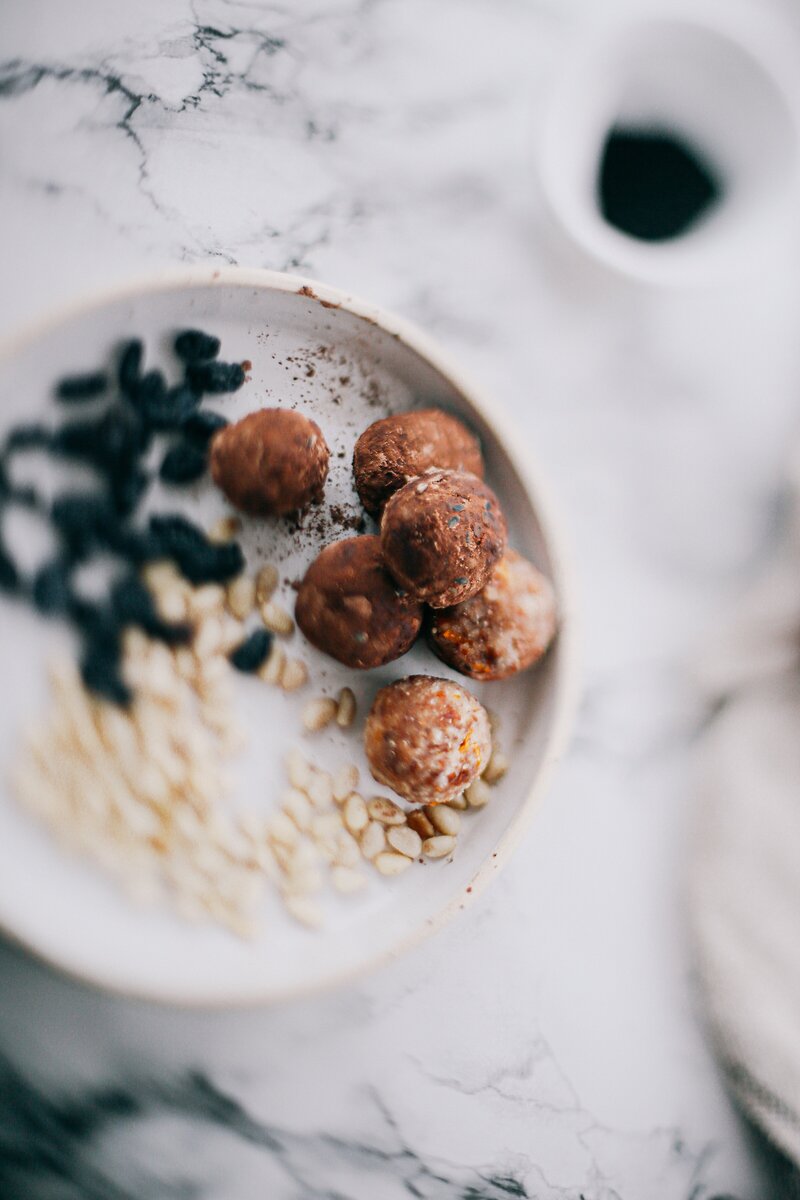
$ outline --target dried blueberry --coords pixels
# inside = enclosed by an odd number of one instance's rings
[[[174,348],[178,357],[187,364],[194,364],[204,362],[216,358],[220,350],[220,340],[216,337],[197,330],[184,330],[175,337]]]
[[[161,480],[167,483],[179,485],[191,482],[199,478],[205,471],[207,463],[207,457],[205,451],[188,442],[184,441],[175,444],[167,452],[162,462],[159,473]]]
[[[118,380],[121,391],[127,396],[131,396],[135,392],[140,375],[144,350],[143,343],[137,339],[133,339],[122,346],[118,370]]]
[[[96,397],[105,392],[108,385],[108,378],[105,372],[97,371],[89,373],[67,377],[59,382],[56,389],[56,395],[59,400],[69,403],[87,401]]]
[[[271,633],[263,628],[253,632],[230,653],[230,661],[237,670],[246,673],[255,673],[266,659],[270,651],[273,639]]]
[[[187,378],[191,385],[203,393],[219,394],[232,392],[238,390],[243,384],[245,380],[245,372],[240,363],[226,363],[215,361],[199,365],[190,365],[187,370]]]
[[[227,426],[229,422],[223,415],[212,410],[205,409],[194,413],[181,424],[181,432],[191,440],[205,445],[217,431]]]

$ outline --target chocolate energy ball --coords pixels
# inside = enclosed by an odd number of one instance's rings
[[[298,591],[295,614],[299,627],[312,644],[325,653],[352,668],[365,669],[377,667],[397,659],[409,649],[419,634],[423,613],[421,605],[397,585],[385,569],[378,535],[363,535],[337,541],[324,548],[308,569]]]
[[[504,679],[535,664],[543,656],[555,635],[557,623],[555,596],[551,584],[533,565],[510,548],[494,569],[486,585],[478,594],[457,605],[432,612],[428,630],[428,639],[435,652],[445,663],[471,678],[487,681]]]
[[[386,566],[396,581],[419,600],[437,609],[459,603],[481,590],[505,550],[506,523],[497,498],[490,488],[474,475],[456,472],[442,471],[427,474],[404,485],[387,501],[381,524],[381,545]]]
[[[302,414],[287,409],[261,409],[222,429],[214,435],[211,444],[211,470],[214,481],[236,508],[251,515],[284,515],[321,501],[327,476],[330,452],[319,426]]]
[[[426,409],[406,412],[375,421],[359,438],[355,447],[353,462],[356,487],[364,507],[373,516],[379,515],[387,499],[410,479],[431,468],[450,469],[467,472],[482,478],[484,473],[483,461],[478,440],[458,419],[439,409]]]
[[[378,692],[366,721],[364,737],[366,755],[374,778],[404,798],[419,804],[447,803],[457,798],[484,770],[491,754],[491,736],[488,715],[479,702],[460,684],[440,678],[417,675],[394,682]]]

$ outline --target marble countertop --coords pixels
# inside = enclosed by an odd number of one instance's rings
[[[0,1194],[5,1198],[230,1200],[505,1199],[665,1200],[785,1196],[786,1178],[728,1101],[696,1007],[683,904],[692,747],[708,716],[690,686],[690,666],[704,635],[768,556],[780,507],[782,462],[798,426],[800,288],[793,241],[780,262],[726,288],[649,290],[581,262],[548,223],[536,185],[536,141],[547,93],[587,16],[577,2],[372,0],[144,0],[136,6],[30,0],[0,13],[0,212],[0,333],[77,294],[166,263],[213,260],[302,272],[364,295],[424,325],[486,389],[507,403],[560,500],[580,583],[584,623],[584,693],[572,748],[522,848],[491,891],[438,937],[355,988],[274,1012],[184,1015],[100,996],[52,975],[9,946],[0,947]]]

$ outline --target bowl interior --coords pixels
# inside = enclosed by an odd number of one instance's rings
[[[795,194],[798,166],[797,93],[770,25],[759,22],[740,30],[735,21],[724,21],[717,27],[700,19],[664,16],[616,25],[585,45],[555,91],[547,125],[543,156],[544,183],[557,218],[584,248],[618,269],[659,282],[704,278],[739,263],[771,237],[777,217],[785,212]],[[681,138],[707,162],[721,186],[718,202],[683,235],[662,243],[645,243],[607,224],[598,206],[597,177],[604,140],[613,126],[668,131]]]
[[[499,866],[520,829],[534,787],[551,759],[562,708],[566,634],[539,668],[502,684],[467,685],[502,718],[501,743],[513,762],[488,808],[469,816],[453,862],[417,864],[397,880],[373,878],[366,893],[346,900],[330,895],[324,931],[307,931],[290,920],[276,901],[268,903],[262,935],[250,945],[212,927],[190,925],[164,909],[136,907],[96,866],[69,853],[5,792],[0,797],[0,927],[45,959],[86,980],[129,993],[188,1004],[261,1000],[308,991],[373,965],[398,951],[465,904],[480,882]],[[131,335],[144,337],[151,363],[173,369],[169,337],[179,327],[198,326],[221,336],[224,359],[252,361],[251,379],[239,392],[212,405],[233,419],[264,405],[288,405],[315,417],[332,448],[332,464],[325,504],[298,532],[283,522],[247,521],[242,538],[250,568],[270,559],[280,565],[284,604],[293,605],[291,586],[325,542],[352,534],[346,522],[359,511],[351,477],[351,454],[356,436],[375,418],[416,405],[440,405],[462,416],[482,437],[489,479],[507,512],[512,544],[562,584],[553,544],[532,491],[488,412],[479,408],[442,369],[373,315],[332,302],[333,293],[303,294],[298,281],[255,274],[205,272],[205,277],[137,289],[70,314],[0,358],[3,426],[55,414],[51,384],[60,375],[107,363],[114,345]],[[353,673],[314,651],[296,633],[294,651],[308,662],[312,680],[305,691],[289,696],[258,681],[242,678],[237,697],[239,715],[250,732],[250,744],[237,770],[236,799],[269,811],[286,787],[283,759],[289,745],[298,745],[318,765],[333,770],[344,761],[358,762],[366,794],[386,792],[370,781],[357,733],[340,731],[301,736],[300,711],[308,696],[352,685],[363,717],[378,686],[413,671],[454,676],[421,644],[399,661],[377,672]],[[47,705],[46,664],[51,654],[71,644],[65,631],[3,598],[0,637],[5,683],[0,700],[0,759],[7,768],[26,722],[35,722]],[[182,510],[204,524],[229,510],[208,480],[176,493],[154,488],[152,507]]]

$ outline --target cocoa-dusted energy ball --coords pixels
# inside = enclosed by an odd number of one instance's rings
[[[439,409],[423,409],[393,415],[375,422],[363,432],[356,443],[353,460],[356,487],[364,506],[371,515],[379,515],[387,499],[410,479],[431,468],[450,469],[467,472],[482,478],[484,473],[482,456],[478,440],[458,419]]]
[[[428,629],[428,639],[435,652],[445,663],[471,678],[487,681],[504,679],[535,664],[544,655],[556,632],[557,621],[555,596],[551,584],[533,565],[510,548],[494,569],[486,585],[478,594],[457,605],[432,612]]]
[[[298,591],[295,614],[299,627],[313,645],[349,667],[361,669],[373,668],[395,660],[410,648],[421,630],[422,606],[394,582],[383,564],[379,536],[365,535],[341,540],[325,547],[308,569]]]
[[[418,599],[436,609],[461,602],[481,590],[506,547],[506,523],[496,496],[490,488],[473,474],[443,471],[427,474],[403,486],[387,502],[381,523],[381,545],[386,566],[396,581]]]
[[[285,515],[322,500],[330,453],[319,425],[296,411],[272,408],[258,410],[227,426],[214,435],[211,445],[211,470],[214,481],[236,508],[251,515]]]
[[[460,684],[441,678],[417,675],[394,682],[378,691],[366,722],[364,737],[366,755],[374,778],[408,800],[421,804],[447,803],[457,798],[484,770],[491,754],[491,736],[488,715],[480,703]]]

